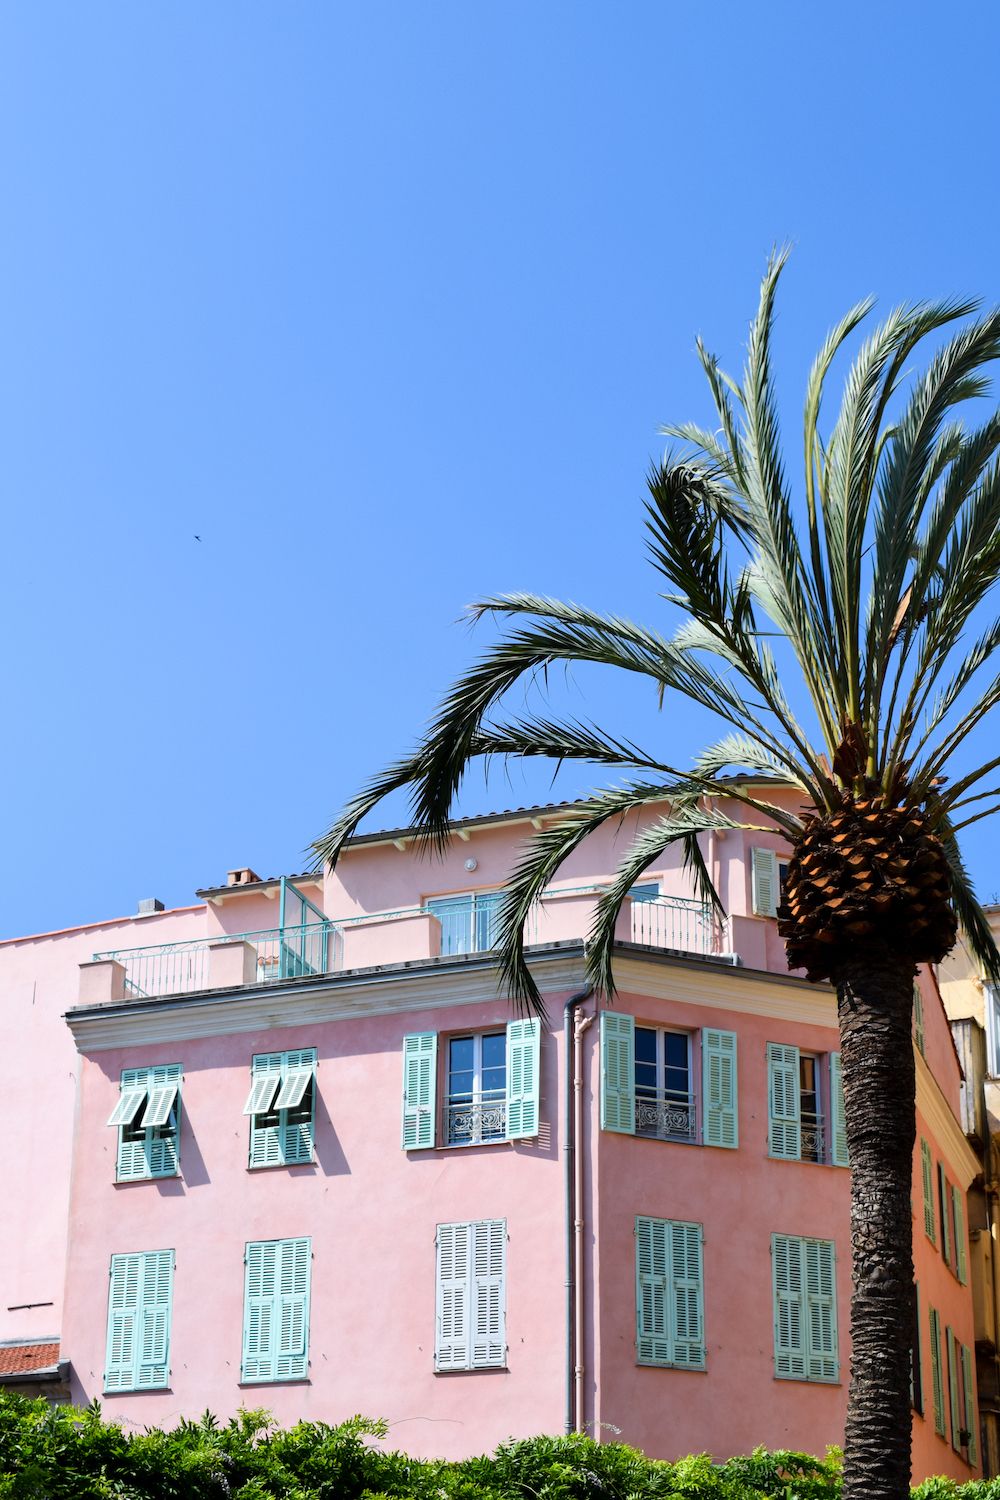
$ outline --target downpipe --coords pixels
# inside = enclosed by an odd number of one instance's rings
[[[563,1021],[563,1047],[565,1082],[563,1132],[565,1220],[565,1413],[564,1430],[567,1435],[579,1429],[578,1423],[582,1415],[583,1361],[582,1242],[583,1235],[582,1204],[583,1162],[578,1140],[582,1138],[582,1109],[581,1032],[576,1035],[575,1011],[591,995],[594,987],[588,986],[569,997],[564,1006]]]

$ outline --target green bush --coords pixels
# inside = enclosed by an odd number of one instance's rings
[[[380,1446],[388,1431],[384,1423],[356,1417],[337,1426],[304,1422],[279,1430],[265,1411],[244,1411],[224,1424],[208,1413],[197,1422],[183,1421],[171,1431],[154,1429],[133,1433],[103,1419],[99,1406],[50,1408],[46,1402],[0,1392],[0,1500],[836,1500],[840,1493],[839,1455],[832,1451],[824,1460],[793,1452],[756,1452],[715,1465],[705,1454],[670,1462],[654,1460],[619,1442],[598,1443],[581,1435],[504,1442],[493,1455],[453,1462],[415,1460]],[[1000,1480],[965,1483],[932,1478],[913,1489],[913,1500],[1000,1500]]]

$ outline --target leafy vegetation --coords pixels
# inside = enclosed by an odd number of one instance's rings
[[[381,1447],[387,1424],[356,1417],[337,1426],[303,1421],[288,1430],[277,1429],[265,1411],[245,1411],[224,1424],[208,1413],[198,1422],[183,1421],[171,1431],[131,1430],[103,1418],[97,1402],[85,1409],[49,1406],[46,1401],[0,1392],[0,1500],[335,1500],[526,1500],[787,1500],[833,1500],[841,1494],[839,1454],[820,1459],[792,1452],[756,1452],[715,1465],[703,1454],[669,1462],[652,1460],[620,1442],[598,1443],[580,1435],[505,1442],[493,1454],[457,1462],[421,1461]],[[1000,1480],[960,1484],[932,1478],[911,1491],[915,1500],[1000,1500]]]

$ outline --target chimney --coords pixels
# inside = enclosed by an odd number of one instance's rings
[[[138,904],[137,915],[146,915],[161,912],[165,909],[163,902],[157,898],[147,898],[139,900]]]
[[[258,882],[260,878],[249,866],[228,871],[227,876],[227,887],[236,887]]]

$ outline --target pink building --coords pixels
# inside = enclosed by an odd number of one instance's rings
[[[339,1420],[359,1410],[387,1418],[392,1442],[417,1455],[469,1455],[508,1437],[575,1427],[665,1456],[704,1449],[720,1458],[762,1444],[818,1451],[842,1438],[849,1356],[848,1178],[833,993],[788,973],[773,917],[782,872],[779,836],[711,835],[704,851],[730,915],[720,921],[694,899],[679,863],[649,870],[620,917],[613,1006],[584,992],[584,941],[595,901],[635,828],[612,826],[583,845],[539,904],[528,935],[548,1018],[518,1017],[498,991],[491,951],[496,892],[524,835],[565,809],[541,807],[461,821],[443,860],[422,860],[407,829],[357,837],[328,877],[262,880],[241,870],[190,907],[0,944],[6,1003],[0,1069],[16,1146],[4,1154],[5,1202],[24,1206],[19,1233],[0,1240],[1,1338],[12,1349],[39,1349],[38,1388],[58,1369],[76,1402],[100,1398],[106,1414],[140,1425],[264,1405],[280,1420]],[[921,975],[913,1232],[920,1300],[914,1358],[914,1473],[980,1474],[968,1191],[981,1170],[960,1124],[961,1071],[933,974]]]

